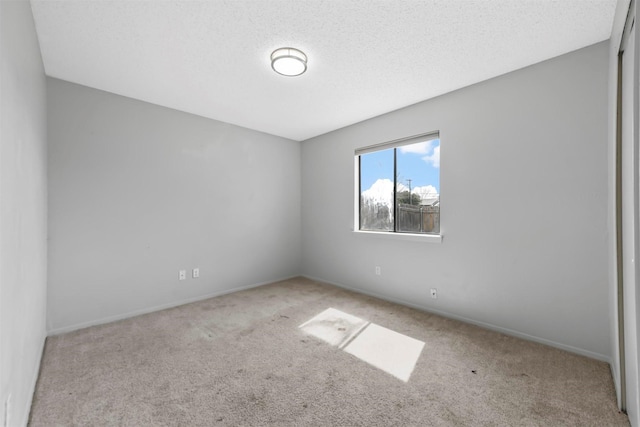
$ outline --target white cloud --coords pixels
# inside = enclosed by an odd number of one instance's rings
[[[422,198],[438,197],[438,193],[435,187],[431,185],[428,185],[424,186],[415,187],[412,189],[412,193],[417,194]]]
[[[403,146],[399,147],[400,152],[404,154],[408,153],[419,154],[427,154],[431,151],[434,140],[431,140]]]
[[[440,147],[438,144],[433,150],[433,154],[422,157],[422,159],[426,162],[430,164],[435,168],[439,168],[440,166]]]
[[[388,206],[390,214],[393,212],[393,181],[386,179],[378,179],[370,188],[362,192],[362,196],[365,200],[369,200],[375,204],[380,204]],[[420,196],[422,204],[431,204],[439,199],[439,195],[435,187],[431,185],[412,187],[411,192]],[[401,183],[397,183],[396,190],[400,192],[408,191],[410,189]]]
[[[370,188],[362,192],[362,196],[367,199],[371,200],[376,203],[381,203],[390,206],[392,205],[393,195],[393,181],[386,179],[378,179]]]

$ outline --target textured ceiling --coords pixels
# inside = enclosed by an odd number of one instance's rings
[[[31,0],[46,73],[49,76],[300,141],[610,38],[616,0],[211,0],[207,1],[75,0]],[[279,76],[270,68],[269,55],[276,47],[293,46],[303,50],[309,57],[307,74],[295,78]]]

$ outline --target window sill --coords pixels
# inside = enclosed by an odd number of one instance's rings
[[[359,236],[368,236],[382,238],[399,240],[420,242],[427,243],[441,243],[443,239],[443,234],[421,234],[409,233],[387,232],[380,232],[368,231],[354,230],[353,233]]]

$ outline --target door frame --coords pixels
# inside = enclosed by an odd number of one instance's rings
[[[623,256],[623,237],[624,233],[622,221],[623,212],[622,205],[622,159],[623,137],[622,133],[623,105],[623,59],[630,35],[634,27],[636,15],[636,0],[631,0],[620,41],[617,58],[616,128],[615,147],[615,219],[616,249],[616,296],[618,332],[617,336],[619,361],[620,409],[626,413],[628,408],[627,395],[627,377],[625,349],[628,344],[625,339],[624,304],[625,300],[623,274],[624,261]],[[633,186],[634,226],[633,245],[634,259],[640,260],[640,249],[638,236],[640,207],[638,203],[640,199],[639,190],[640,183],[638,133],[638,120],[637,116],[639,97],[637,79],[633,79],[632,89],[633,95],[634,120],[633,127]],[[633,69],[632,73],[637,74],[639,69],[638,41],[635,45]],[[639,262],[634,262],[634,276],[636,288],[640,277]],[[636,308],[640,308],[638,301],[638,295],[636,295]],[[638,311],[636,311],[636,324],[638,321]],[[640,394],[640,389],[635,391]],[[637,39],[638,34],[634,34]],[[636,329],[637,334],[640,329]]]

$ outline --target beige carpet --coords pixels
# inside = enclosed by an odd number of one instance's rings
[[[618,412],[608,364],[419,311],[303,279],[294,279],[109,324],[48,338],[30,419],[31,426],[135,426],[168,425],[176,426],[255,425],[377,426],[482,425],[601,426],[628,425],[628,417]],[[419,356],[406,382],[354,354],[367,349],[365,332],[375,339],[380,330],[392,330],[395,338],[409,337]],[[332,330],[350,335],[334,346],[315,332]],[[339,311],[351,316],[345,327],[328,318]],[[406,355],[393,352],[394,344],[383,350],[392,358]],[[363,329],[363,322],[375,324]]]

